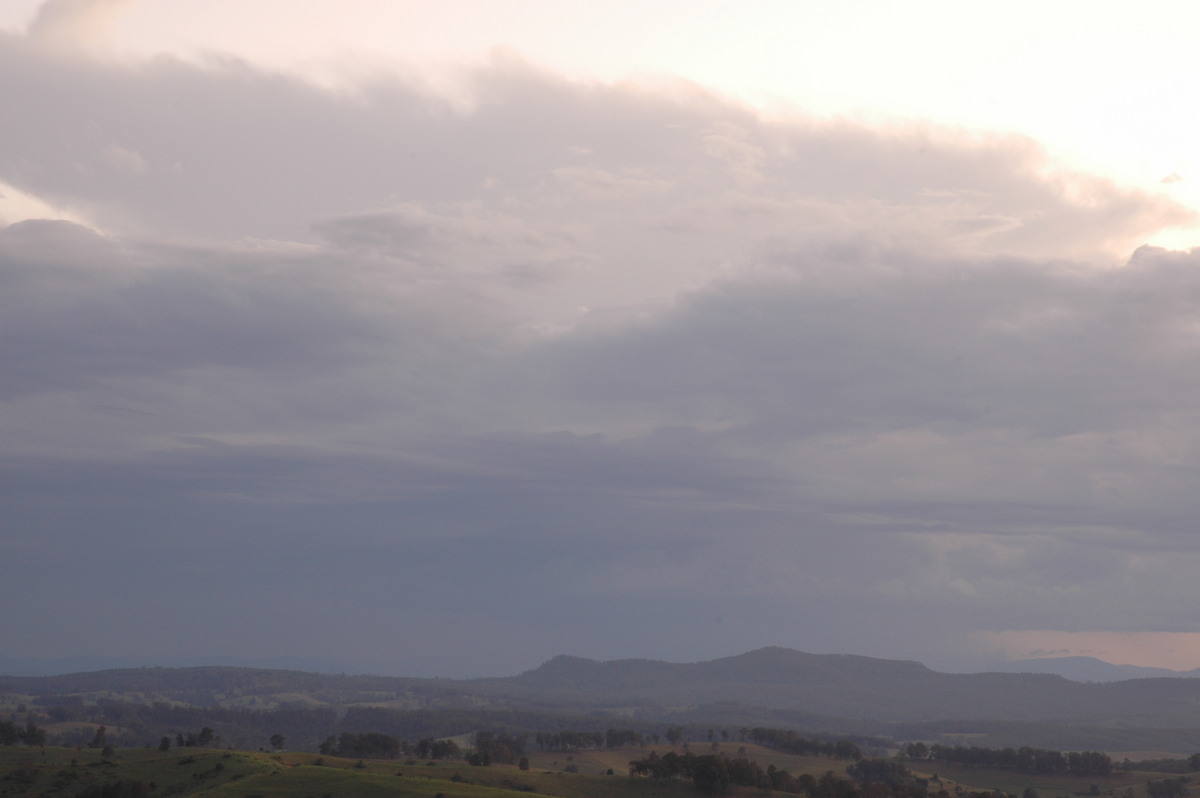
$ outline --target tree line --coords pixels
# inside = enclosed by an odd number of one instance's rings
[[[819,756],[847,760],[857,760],[863,757],[862,751],[855,743],[848,739],[825,740],[803,737],[793,730],[759,727],[744,730],[744,735],[757,744],[783,752],[800,755]]]
[[[398,758],[407,747],[399,739],[389,735],[376,732],[356,733],[344,732],[337,736],[329,735],[319,747],[320,754],[349,758],[391,759]]]
[[[537,732],[534,736],[534,741],[539,751],[564,751],[569,752],[589,749],[635,747],[641,747],[650,739],[656,742],[660,739],[657,734],[648,735],[638,730],[610,728],[603,732],[590,731],[565,730],[558,732]]]
[[[860,760],[846,768],[848,779],[829,771],[819,778],[807,773],[795,776],[773,765],[763,768],[755,762],[742,757],[733,758],[715,754],[677,753],[672,751],[660,756],[654,751],[645,759],[630,761],[629,776],[661,780],[690,780],[698,791],[713,794],[723,793],[734,785],[807,796],[811,798],[929,798],[926,780],[915,778],[903,764],[888,760]],[[944,790],[934,798],[950,798]]]
[[[402,740],[445,739],[470,730],[484,729],[510,735],[536,733],[529,741],[544,752],[657,745],[663,739],[675,746],[689,739],[729,740],[732,729],[674,725],[651,721],[633,726],[588,729],[596,719],[541,711],[451,708],[406,710],[351,706],[341,712],[329,707],[234,708],[207,706],[181,706],[164,702],[143,703],[104,698],[86,704],[80,696],[45,696],[39,716],[54,722],[80,721],[109,727],[108,742],[117,747],[157,746],[164,735],[180,746],[201,745],[196,729],[214,729],[210,744],[245,749],[264,747],[275,733],[284,736],[293,750],[316,750],[331,736],[335,737],[333,749],[340,748],[339,734],[382,733]],[[741,727],[740,736],[784,751],[844,758],[861,755],[853,741],[809,739],[787,730]],[[79,726],[51,736],[56,744],[85,745],[91,741],[89,729]],[[867,742],[879,748],[887,743]]]
[[[379,732],[343,732],[338,736],[330,735],[321,744],[318,750],[323,755],[363,759],[394,759],[405,755],[431,760],[464,759],[471,765],[486,766],[493,763],[514,764],[524,755],[527,735],[488,731],[480,731],[475,734],[473,749],[465,753],[453,740],[428,737],[413,742]]]
[[[1112,774],[1115,768],[1112,759],[1107,754],[1092,751],[1070,752],[1029,747],[994,749],[971,746],[946,746],[938,744],[927,746],[922,742],[907,745],[904,752],[909,759],[940,761],[952,763],[974,765],[1026,773],[1048,774],[1065,773],[1080,776],[1106,776]]]
[[[1187,777],[1179,777],[1172,779],[1150,780],[1146,785],[1147,795],[1151,798],[1186,798],[1189,794],[1187,784],[1191,780]]]

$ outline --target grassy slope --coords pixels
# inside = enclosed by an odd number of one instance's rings
[[[387,798],[410,796],[421,798],[551,798],[693,798],[696,794],[686,783],[627,778],[628,761],[649,755],[650,748],[575,752],[530,752],[531,769],[523,772],[512,766],[470,767],[464,763],[406,764],[396,761],[357,761],[299,753],[272,753],[194,749],[179,750],[119,749],[108,764],[96,750],[68,748],[32,749],[19,746],[0,748],[0,796],[39,796],[69,798],[90,787],[121,779],[154,782],[156,796],[235,798]],[[1162,774],[1121,773],[1105,779],[1084,779],[1061,776],[1037,776],[936,763],[936,772],[952,795],[957,784],[969,790],[999,790],[1019,796],[1029,786],[1045,798],[1086,794],[1094,781],[1104,795],[1125,796],[1130,789],[1135,798],[1145,797],[1145,782]],[[746,756],[764,767],[771,763],[794,774],[843,773],[845,764],[824,758],[791,756],[746,744]],[[739,744],[722,744],[721,752],[737,757]],[[756,790],[737,790],[734,798],[763,794]],[[707,746],[692,745],[696,754],[710,752]],[[579,773],[563,772],[570,765]],[[671,749],[659,746],[659,755]],[[34,775],[21,778],[20,770]]]
[[[608,798],[690,798],[691,788],[681,782],[661,783],[626,778],[628,754],[614,776],[532,769],[524,772],[510,766],[475,768],[462,763],[405,765],[397,761],[358,761],[306,754],[278,754],[202,749],[173,750],[121,749],[107,762],[96,749],[44,748],[0,747],[0,796],[73,796],[88,788],[122,779],[154,783],[154,795],[215,798],[388,798],[399,796],[461,798]]]

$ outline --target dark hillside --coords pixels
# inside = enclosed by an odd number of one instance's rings
[[[538,668],[507,679],[479,680],[477,687],[491,694],[528,700],[551,697],[580,706],[691,706],[728,702],[890,722],[954,718],[1020,720],[1061,719],[1093,714],[1090,705],[1100,686],[1070,682],[1058,676],[1039,674],[946,674],[932,671],[920,663],[844,655],[816,655],[779,648],[765,648],[737,656],[697,664],[677,664],[638,660],[595,661],[571,657],[556,657]]]
[[[510,678],[477,680],[476,688],[489,695],[525,700],[554,698],[581,708],[654,705],[684,707],[732,702],[833,716],[897,722],[949,719],[1006,721],[1079,722],[1200,728],[1200,680],[1185,678],[1129,680],[1109,683],[1079,683],[1052,674],[1010,673],[948,674],[934,671],[919,663],[843,655],[816,655],[780,648],[765,648],[741,655],[697,664],[679,664],[637,660],[594,661],[572,657],[556,657],[538,668]]]

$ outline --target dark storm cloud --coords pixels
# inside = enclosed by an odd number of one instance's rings
[[[1030,141],[811,121],[770,121],[690,87],[582,86],[507,60],[463,74],[455,103],[394,77],[337,93],[236,63],[109,63],[69,58],[19,36],[1,36],[0,104],[25,109],[0,131],[0,180],[92,223],[25,219],[0,230],[0,344],[5,603],[53,579],[61,587],[37,613],[4,619],[0,637],[28,654],[289,655],[459,675],[515,670],[557,653],[699,659],[767,644],[951,660],[962,635],[983,628],[1184,628],[1191,617],[1178,598],[1197,556],[1188,525],[1194,485],[1200,255],[1143,249],[1115,261],[1111,252],[1187,215],[1164,201],[1082,175],[1051,175]],[[204,608],[173,615],[162,595],[204,596]]]
[[[1147,412],[1187,412],[1198,383],[1193,370],[1200,285],[1196,257],[1144,249],[1123,269],[1097,270],[1077,265],[1002,259],[974,262],[915,256],[909,252],[849,253],[816,250],[778,259],[779,277],[734,280],[681,297],[673,309],[650,322],[592,338],[582,335],[559,346],[565,393],[581,402],[717,402],[750,426],[767,425],[769,436],[791,427],[799,435],[846,429],[893,429],[931,424],[954,425],[957,431],[1017,426],[1043,437],[1139,425]]]
[[[222,251],[190,251],[188,268],[170,268],[182,253],[136,251],[122,248],[82,227],[61,221],[25,221],[0,231],[0,272],[9,288],[3,299],[4,359],[10,368],[3,390],[10,394],[77,387],[99,379],[154,376],[212,365],[263,372],[330,368],[357,342],[378,335],[378,324],[366,313],[348,313],[336,291],[322,291],[327,277],[314,278],[302,259],[292,258],[285,271],[277,255],[268,259],[243,256],[233,264]]]

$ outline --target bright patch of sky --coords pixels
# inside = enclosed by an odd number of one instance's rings
[[[1178,671],[1192,670],[1200,660],[1200,632],[1067,632],[1056,630],[1022,630],[980,634],[980,647],[998,649],[1009,659],[1016,660],[1076,656],[1093,658],[1116,664],[1165,668]]]
[[[1027,0],[998,4],[924,0],[901,3],[874,0],[822,3],[667,0],[650,4],[625,0],[533,0],[424,2],[295,0],[110,0],[75,4],[106,8],[88,19],[90,36],[104,28],[115,51],[147,58],[162,53],[195,58],[231,55],[325,83],[338,83],[383,69],[425,70],[434,87],[453,93],[455,66],[485,62],[497,49],[576,78],[610,81],[688,79],[769,112],[846,116],[879,124],[929,122],[978,130],[1014,131],[1033,136],[1064,166],[1088,169],[1142,189],[1158,191],[1200,210],[1200,158],[1193,135],[1200,124],[1192,34],[1200,24],[1200,8],[1177,0],[1156,0],[1135,4]],[[1147,243],[1178,248],[1200,244],[1200,225],[1157,232]],[[35,0],[15,0],[0,12],[0,26],[23,27],[37,11]]]

